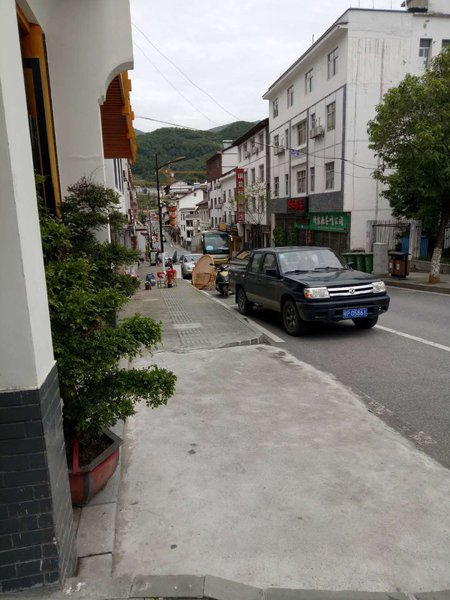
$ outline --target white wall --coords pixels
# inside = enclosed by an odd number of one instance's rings
[[[103,102],[109,83],[119,73],[133,67],[133,60],[130,13],[128,0],[85,0],[69,1],[29,0],[28,4],[45,33],[47,48],[61,186],[63,196],[68,186],[76,182],[83,176],[87,176],[105,185],[105,169],[99,104]],[[27,5],[22,1],[21,6]]]
[[[368,146],[367,122],[375,116],[376,105],[381,102],[387,90],[397,85],[407,73],[421,75],[424,71],[423,61],[419,57],[420,38],[431,38],[432,56],[438,55],[442,46],[442,39],[450,39],[450,19],[418,13],[398,12],[370,12],[350,11],[348,48],[346,148],[344,211],[352,211],[351,248],[366,248],[367,220],[392,218],[389,202],[380,195],[382,187],[371,176],[371,172],[377,167],[377,160]]]
[[[403,11],[348,10],[340,20],[340,24],[319,42],[272,86],[264,96],[269,102],[269,127],[272,145],[276,134],[282,143],[286,128],[290,130],[289,147],[303,150],[308,157],[291,158],[288,151],[276,154],[271,150],[271,185],[273,189],[274,176],[280,179],[280,197],[285,197],[284,176],[289,173],[291,196],[296,196],[296,172],[302,168],[316,166],[315,193],[307,192],[310,197],[325,192],[325,162],[335,161],[335,191],[343,190],[344,210],[352,213],[350,248],[366,248],[367,220],[390,219],[391,211],[387,201],[380,196],[381,188],[370,174],[376,167],[375,155],[368,147],[367,123],[375,114],[376,104],[382,101],[384,93],[402,80],[406,73],[420,74],[424,71],[423,62],[419,57],[420,38],[431,38],[431,55],[436,56],[442,48],[442,40],[450,38],[450,18],[436,15]],[[320,123],[326,128],[325,106],[335,98],[336,103],[336,129],[317,140],[308,139],[307,147],[298,148],[295,138],[295,126],[301,120],[308,117],[308,132],[310,127],[309,117],[312,111],[320,118]],[[337,74],[329,80],[327,70],[327,56],[337,46],[339,55]],[[429,7],[450,13],[450,3],[446,0],[432,0]],[[313,90],[308,94],[305,90],[305,74],[313,68]],[[294,104],[288,108],[287,88],[294,85]],[[278,117],[273,117],[273,101],[278,98]],[[341,140],[345,136],[344,147]]]
[[[0,2],[0,38],[2,47],[0,53],[0,172],[1,207],[0,234],[0,390],[35,389],[40,387],[54,364],[38,217],[34,176],[19,40],[15,2]]]

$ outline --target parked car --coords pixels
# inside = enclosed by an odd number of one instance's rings
[[[184,254],[181,264],[181,271],[183,279],[190,278],[192,277],[192,272],[197,262],[203,255],[201,254]]]
[[[184,255],[185,254],[185,250],[175,250],[174,254],[173,252],[172,261],[175,263],[181,263]]]
[[[227,264],[229,274],[230,284],[229,290],[234,294],[234,283],[238,277],[237,273],[242,272],[246,269],[251,252],[250,250],[240,250],[234,257],[230,258]]]
[[[379,315],[388,310],[390,299],[386,292],[385,283],[373,275],[357,271],[347,264],[328,247],[298,247],[266,248],[252,251],[246,268],[232,273],[238,311],[246,316],[255,304],[280,313],[286,332],[291,335],[302,335],[306,333],[310,322],[333,322],[349,319],[360,329],[369,329],[377,323]]]

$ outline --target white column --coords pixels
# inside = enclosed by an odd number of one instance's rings
[[[2,48],[7,48],[8,52],[0,51],[0,205],[1,209],[0,228],[0,390],[31,389],[40,387],[54,364],[40,234],[29,129],[15,4],[12,0],[7,2],[0,2],[0,36]]]

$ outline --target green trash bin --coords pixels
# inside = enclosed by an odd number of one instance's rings
[[[354,253],[342,253],[341,255],[347,264],[348,263],[353,263],[354,267],[356,266],[355,264]]]
[[[366,273],[370,273],[370,275],[373,271],[373,253],[366,253],[365,256],[365,269],[364,269]]]
[[[365,253],[355,253],[354,255],[356,266],[356,270],[365,272]]]

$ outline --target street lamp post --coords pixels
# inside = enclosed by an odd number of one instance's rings
[[[161,200],[160,196],[159,173],[160,169],[173,163],[183,161],[187,157],[181,156],[160,165],[158,165],[158,161],[157,154],[155,154],[155,165],[156,175],[157,193],[157,197],[159,217],[160,241],[160,250],[162,255],[164,251],[163,235],[162,212]]]

